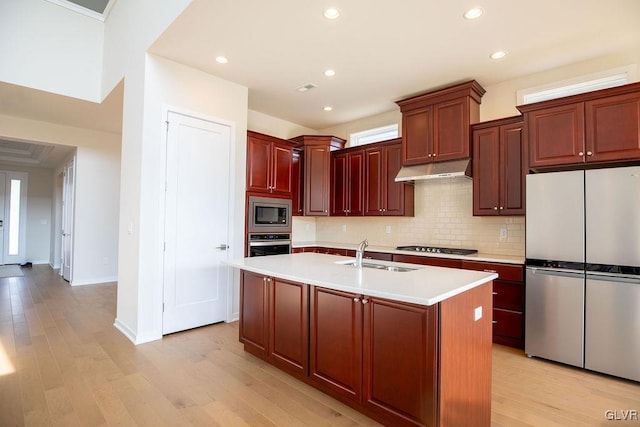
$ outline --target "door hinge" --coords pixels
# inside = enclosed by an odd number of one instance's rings
[[[166,242],[164,242],[163,245],[163,251],[167,252],[166,251]]]
[[[165,305],[163,302],[162,307],[162,311],[164,314],[165,309]]]
[[[168,131],[169,129],[169,125],[170,123],[167,119],[165,122],[166,126],[166,130]]]

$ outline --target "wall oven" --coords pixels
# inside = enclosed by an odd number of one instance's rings
[[[248,237],[248,248],[247,252],[249,257],[263,256],[283,254],[287,254],[291,253],[291,245],[290,234],[286,233],[280,234],[262,234],[250,233]]]
[[[248,196],[248,202],[247,213],[248,217],[247,224],[247,255],[251,257],[284,254],[291,254],[292,202],[290,199],[284,199],[268,197],[252,196]]]

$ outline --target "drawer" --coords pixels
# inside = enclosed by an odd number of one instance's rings
[[[506,264],[483,262],[462,260],[462,268],[466,269],[493,272],[495,272],[499,275],[499,279],[522,282],[523,278],[524,266],[512,264]]]
[[[425,265],[426,265],[455,268],[462,268],[462,261],[458,259],[441,258],[429,257],[413,255],[405,255],[393,254],[393,261]]]
[[[522,312],[493,308],[493,336],[498,335],[518,339],[522,339],[523,335],[523,317]]]
[[[493,306],[496,308],[501,308],[519,311],[524,311],[524,288],[522,283],[514,282],[508,282],[498,279],[493,281]]]

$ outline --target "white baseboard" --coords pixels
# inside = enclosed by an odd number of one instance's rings
[[[122,322],[118,319],[116,318],[114,323],[114,327],[120,331],[122,333],[134,344],[136,343],[136,336],[135,332]]]
[[[73,279],[71,282],[71,286],[80,286],[96,284],[100,284],[113,282],[117,282],[117,276],[111,276],[113,277],[99,278],[87,279],[81,280],[77,280]]]

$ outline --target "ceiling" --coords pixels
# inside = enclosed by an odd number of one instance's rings
[[[407,0],[396,2],[377,0],[329,0],[315,1],[284,0],[262,1],[232,0],[195,0],[150,49],[152,53],[186,64],[249,88],[249,108],[315,129],[321,129],[397,108],[393,101],[452,83],[475,79],[485,87],[499,82],[596,57],[640,45],[640,0],[536,0],[449,0],[445,1]],[[481,6],[486,13],[477,20],[465,20],[462,15],[470,6]],[[338,19],[331,21],[323,17],[323,10],[331,5],[342,13]],[[501,60],[491,60],[488,55],[497,50],[505,50],[509,54]],[[296,88],[311,83],[318,87],[303,93],[297,92]],[[228,64],[219,64],[214,60],[220,54],[229,59]],[[331,68],[337,73],[334,77],[326,78],[322,71]],[[325,105],[333,106],[333,112],[322,111]]]
[[[278,0],[253,2],[246,0],[195,0],[152,46],[151,52],[248,87],[250,109],[318,130],[379,113],[397,109],[394,101],[453,83],[473,79],[486,87],[506,80],[640,46],[640,0],[539,0],[535,2],[494,0],[450,0],[444,1],[404,0],[400,3],[380,0],[326,0],[316,1]],[[122,132],[123,82],[100,104],[93,103],[0,82],[0,114],[116,133]],[[474,22],[461,17],[467,7],[480,5],[486,13]],[[322,16],[323,8],[333,6],[340,10],[341,17],[331,22]],[[491,60],[488,55],[498,49],[506,50],[509,54],[501,60]],[[304,93],[295,90],[309,82],[318,86]],[[230,63],[218,64],[214,58],[225,54]],[[335,77],[325,77],[322,72],[329,68],[336,70]],[[24,162],[28,154],[18,153],[15,160]],[[322,111],[324,105],[333,106],[333,112]],[[38,157],[37,150],[23,149]],[[0,142],[0,156],[10,156],[7,151],[2,152]],[[109,0],[107,11],[116,1]]]

